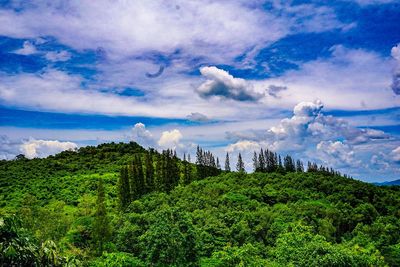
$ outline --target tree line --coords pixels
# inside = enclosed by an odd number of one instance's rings
[[[214,176],[221,173],[220,160],[209,151],[204,150],[198,146],[196,154],[196,160],[195,164],[190,162],[190,155],[183,154],[183,160],[178,158],[176,152],[170,149],[164,150],[160,153],[151,148],[143,154],[137,154],[130,163],[121,169],[118,184],[118,192],[121,208],[124,209],[133,201],[148,193],[155,191],[162,192],[169,192],[179,184],[186,185],[194,180],[203,179],[210,176]]]
[[[200,180],[207,177],[219,175],[222,171],[219,158],[215,156],[209,151],[197,146],[195,163],[191,163],[190,155],[183,154],[183,161],[177,156],[176,151],[170,149],[164,150],[160,153],[153,149],[135,155],[132,161],[121,169],[118,184],[118,194],[121,208],[124,209],[133,201],[148,193],[155,191],[162,192],[169,192],[179,184],[186,185],[195,180]],[[302,160],[294,160],[289,154],[283,157],[277,153],[267,149],[262,149],[258,152],[254,151],[253,158],[253,171],[266,173],[275,172],[281,173],[296,172],[304,172],[305,168]],[[317,165],[316,163],[308,162],[306,172],[322,172],[328,175],[341,175],[339,172],[327,167]],[[245,172],[245,165],[241,153],[239,153],[235,169],[239,172]],[[231,172],[231,166],[229,153],[226,153],[225,164],[224,168],[225,172]],[[347,178],[349,176],[343,175]]]
[[[298,159],[296,160],[289,155],[283,157],[275,152],[271,151],[267,149],[261,149],[258,153],[254,150],[253,157],[253,171],[256,172],[265,172],[263,173],[274,172],[284,173],[291,172],[320,172],[326,175],[337,176],[343,176],[340,172],[328,167],[321,165],[318,166],[317,163],[308,161],[306,171],[302,161]],[[238,167],[240,161],[242,161],[240,153],[239,152],[238,163]],[[343,177],[348,178],[352,178],[344,173]],[[236,170],[240,171],[239,166]]]

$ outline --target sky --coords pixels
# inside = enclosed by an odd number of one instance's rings
[[[44,157],[65,150],[108,142],[135,141],[144,146],[159,149],[174,148],[181,157],[185,152],[193,156],[197,145],[213,152],[223,161],[226,153],[230,154],[233,169],[239,152],[244,156],[247,171],[252,169],[251,157],[254,150],[269,149],[284,155],[289,154],[306,162],[310,160],[336,169],[362,181],[379,182],[400,179],[400,0],[289,1],[245,0],[154,1],[100,0],[70,0],[12,1],[0,0],[0,159],[12,159],[22,152],[27,158]]]

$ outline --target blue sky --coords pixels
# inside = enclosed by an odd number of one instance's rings
[[[11,159],[22,152],[28,157],[43,157],[66,149],[112,141],[133,141],[159,149],[174,148],[180,153],[192,153],[198,143],[221,157],[228,151],[234,159],[238,152],[243,152],[249,171],[251,167],[251,152],[255,149],[268,148],[284,154],[330,166],[364,181],[380,181],[400,179],[400,2],[393,0],[294,1],[209,1],[21,1],[0,1],[0,159]]]

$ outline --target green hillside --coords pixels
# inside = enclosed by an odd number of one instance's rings
[[[0,161],[0,212],[3,218],[0,222],[0,261],[3,265],[26,266],[400,266],[400,191],[398,187],[381,187],[342,177],[336,173],[314,170],[309,172],[277,170],[247,174],[243,172],[221,172],[210,154],[202,151],[207,160],[196,165],[178,159],[170,152],[162,153],[148,152],[135,143],[125,144],[105,144],[98,147],[81,148],[78,152],[65,152],[49,158],[29,160],[22,158],[12,161]],[[144,182],[142,187],[132,187],[138,180],[131,179],[141,176],[146,180],[150,169],[154,168],[154,180],[150,183]],[[124,174],[128,177],[129,191],[123,185]],[[150,166],[145,159],[151,159]]]

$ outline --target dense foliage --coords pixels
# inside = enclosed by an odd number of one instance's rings
[[[261,266],[400,266],[400,190],[396,187],[380,187],[343,177],[333,170],[309,164],[309,171],[305,173],[302,163],[287,156],[280,160],[280,156],[270,152],[255,153],[254,167],[258,171],[247,175],[239,159],[238,172],[221,172],[218,158],[198,147],[195,164],[177,158],[175,153],[169,150],[159,153],[153,150],[146,151],[136,144],[112,144],[83,148],[76,152],[65,152],[49,158],[28,160],[22,157],[12,161],[1,161],[0,166],[0,214],[0,265],[11,266]],[[229,154],[224,162],[229,162]]]

